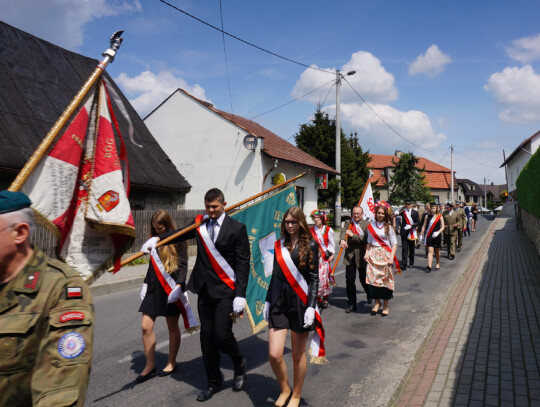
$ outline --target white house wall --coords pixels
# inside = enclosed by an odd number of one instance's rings
[[[521,149],[507,164],[508,188],[508,193],[509,193],[517,189],[516,182],[519,174],[526,164],[530,159],[532,155],[522,150]],[[534,153],[540,146],[540,135],[532,139],[530,143],[531,152]]]
[[[263,175],[261,163],[260,141],[255,151],[249,151],[243,145],[243,139],[247,132],[182,93],[177,91],[143,121],[181,173],[192,186],[191,190],[186,196],[185,209],[198,209],[203,208],[204,195],[209,188],[217,187],[223,191],[228,204],[231,205],[261,191],[261,182]]]

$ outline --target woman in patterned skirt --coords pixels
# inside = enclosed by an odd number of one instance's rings
[[[319,249],[319,276],[318,299],[321,308],[327,308],[329,295],[331,292],[330,284],[333,284],[333,277],[330,276],[331,268],[329,263],[333,261],[335,252],[335,245],[334,232],[331,227],[326,225],[326,213],[320,209],[316,209],[310,214],[315,226],[310,228],[310,230],[314,240],[318,243]]]

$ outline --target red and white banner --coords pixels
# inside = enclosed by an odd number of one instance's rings
[[[166,271],[156,249],[153,249],[151,253],[151,259],[153,268],[160,283],[168,296],[176,286],[176,283],[171,276]],[[187,333],[193,332],[197,330],[199,324],[190,304],[186,293],[182,292],[179,300],[175,303],[182,315],[184,323],[184,327]]]
[[[100,80],[98,90],[93,92],[80,109],[70,125],[47,155],[39,164],[22,186],[21,191],[28,195],[38,216],[58,237],[57,255],[76,269],[86,281],[112,257],[119,262],[123,247],[135,234],[134,224],[124,182],[129,186],[129,179],[124,179],[122,171],[121,160],[118,154],[109,111],[110,106],[105,88]],[[121,154],[125,160],[125,148]]]
[[[364,195],[360,204],[363,210],[364,218],[367,218],[373,222],[375,219],[375,204],[371,185],[368,180]]]
[[[287,280],[301,301],[307,306],[308,298],[308,284],[294,263],[287,248],[284,244],[284,238],[275,242],[275,252],[276,258]],[[325,334],[320,313],[317,305],[315,305],[315,330],[312,338],[310,347],[311,363],[319,364],[323,364],[328,362],[325,356],[325,345],[324,347]]]

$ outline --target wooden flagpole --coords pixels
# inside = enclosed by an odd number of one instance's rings
[[[284,182],[274,186],[264,191],[250,197],[229,207],[225,208],[225,212],[228,212],[234,209],[268,193],[272,191],[282,187],[303,177],[310,172],[309,170],[288,180]],[[201,225],[207,221],[207,219],[203,219],[201,222],[197,222],[189,226],[162,240],[157,243],[156,248],[166,244],[172,240],[180,236],[197,228]],[[120,265],[121,267],[148,253],[139,252],[122,261]],[[112,272],[114,270],[114,266],[108,269],[108,272]]]
[[[102,55],[104,58],[97,66],[91,75],[59,118],[19,173],[8,189],[11,191],[18,191],[30,175],[46,153],[58,134],[85,97],[88,92],[102,74],[105,68],[108,64],[113,62],[115,55],[123,40],[121,37],[123,31],[117,31],[110,37],[110,47]]]
[[[341,256],[342,255],[343,247],[340,247],[340,250],[334,264],[331,274],[333,276],[334,274]],[[364,188],[357,206],[360,206],[366,191],[367,187],[369,184],[370,177],[368,177],[367,181]],[[348,229],[347,230],[351,229],[352,222],[351,222]],[[348,235],[345,236],[345,241],[347,241]],[[352,212],[351,214],[351,219],[352,217]]]

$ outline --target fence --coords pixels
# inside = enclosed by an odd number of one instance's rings
[[[137,253],[143,244],[150,236],[150,220],[155,210],[137,210],[132,212],[136,230],[136,237],[128,249],[126,255]],[[44,227],[38,224],[33,236],[32,243],[44,251],[48,256],[55,257],[55,253],[56,237],[48,230]],[[188,210],[183,209],[179,210],[169,210],[175,225],[178,228],[190,224],[196,215],[205,213],[205,209],[197,210]],[[191,239],[187,242],[189,246],[195,244],[195,239]]]

